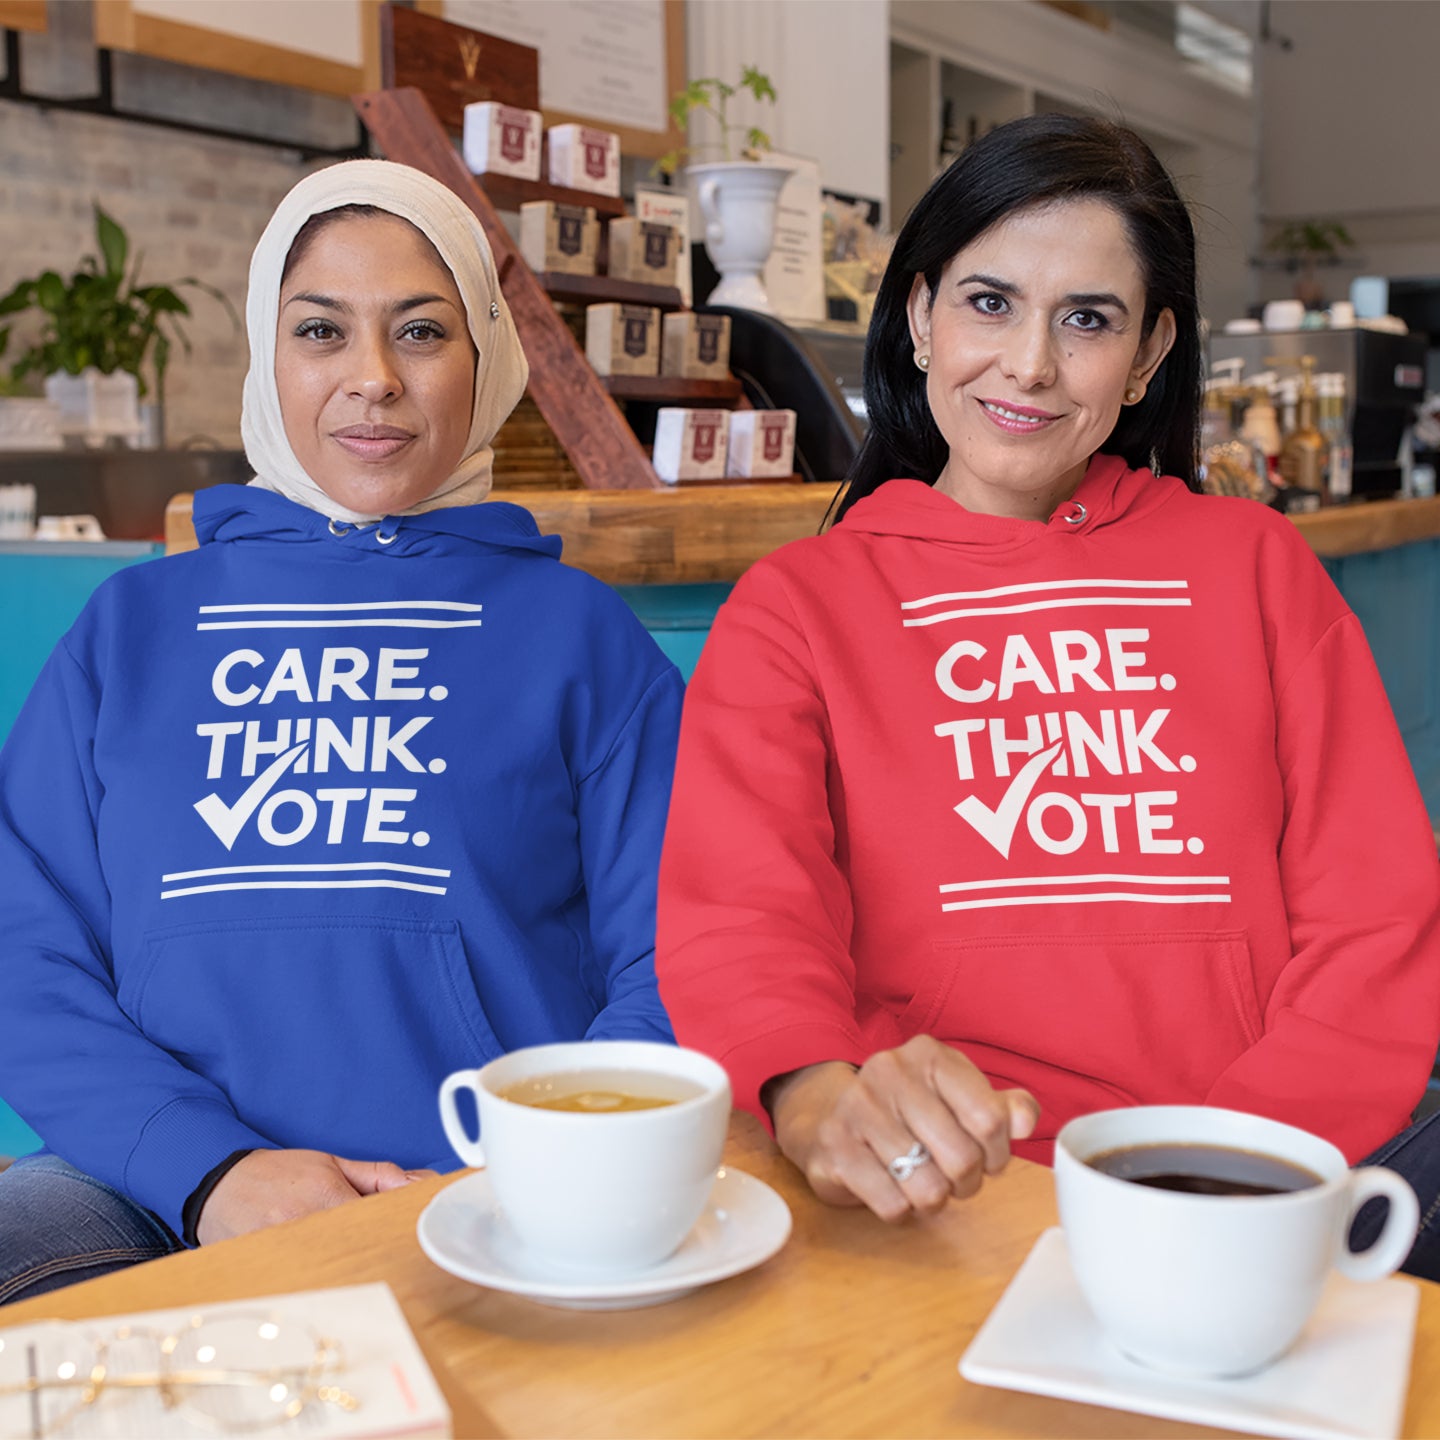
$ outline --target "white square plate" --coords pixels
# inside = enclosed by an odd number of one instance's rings
[[[1128,1359],[1103,1338],[1073,1276],[1062,1230],[1054,1227],[1043,1233],[960,1361],[960,1374],[973,1382],[1226,1429],[1304,1440],[1397,1437],[1403,1418],[1419,1297],[1418,1285],[1401,1277],[1363,1285],[1333,1274],[1317,1310],[1293,1349],[1265,1371],[1239,1379],[1200,1381],[1171,1377]]]

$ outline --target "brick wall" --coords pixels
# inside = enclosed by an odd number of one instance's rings
[[[95,253],[92,203],[97,201],[128,230],[133,255],[143,255],[141,279],[160,284],[195,275],[222,290],[243,316],[249,255],[275,204],[302,175],[317,166],[301,163],[297,152],[208,137],[99,116],[0,102],[0,293],[49,267],[68,275],[84,253]],[[247,345],[217,302],[200,292],[184,292],[193,318],[183,324],[194,348],[188,359],[175,347],[166,378],[167,442],[177,446],[192,437],[207,437],[225,447],[238,446],[241,391],[247,363]],[[9,347],[12,361],[26,332],[22,325]]]

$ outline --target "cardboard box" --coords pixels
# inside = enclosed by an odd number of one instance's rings
[[[688,311],[665,314],[663,321],[661,374],[690,379],[725,379],[729,377],[729,359],[731,320],[729,316],[713,315],[698,315]]]
[[[521,109],[494,102],[480,102],[464,106],[463,155],[467,167],[475,174],[501,174],[517,178],[538,181],[540,176],[540,158],[543,118],[540,112]]]
[[[523,202],[520,207],[520,247],[523,258],[533,270],[578,275],[596,275],[600,227],[594,208],[565,205],[550,201]]]
[[[620,195],[619,135],[578,124],[554,126],[546,132],[548,141],[548,183],[615,197]]]
[[[794,451],[796,424],[796,411],[784,410],[737,410],[731,413],[728,434],[728,456],[725,474],[730,477],[754,479],[788,477],[794,473]]]
[[[635,217],[621,217],[610,220],[608,274],[614,278],[661,286],[676,287],[678,275],[679,236],[673,226],[657,221],[643,221]]]
[[[652,307],[626,305],[612,302],[586,306],[586,357],[600,376],[656,376],[659,372],[660,335],[660,311]]]
[[[670,483],[724,479],[726,467],[728,411],[712,409],[688,409],[665,407],[658,410],[652,463],[658,477]]]

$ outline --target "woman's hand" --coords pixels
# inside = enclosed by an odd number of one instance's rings
[[[217,1183],[202,1208],[195,1234],[202,1246],[333,1207],[367,1195],[395,1189],[436,1173],[428,1170],[406,1171],[392,1163],[380,1161],[355,1161],[319,1151],[257,1149],[238,1161]]]
[[[974,1195],[987,1174],[997,1174],[1009,1160],[1011,1140],[1030,1136],[1039,1117],[1039,1105],[1026,1090],[997,1091],[962,1053],[929,1036],[917,1036],[896,1049],[876,1053],[857,1071],[847,1064],[830,1062],[802,1068],[773,1082],[766,1094],[781,1151],[802,1170],[819,1199],[835,1205],[864,1204],[887,1222],[941,1209],[950,1198]],[[918,1141],[932,1157],[901,1180],[888,1169],[891,1161],[906,1155]]]

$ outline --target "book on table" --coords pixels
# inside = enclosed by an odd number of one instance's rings
[[[296,1433],[339,1440],[370,1440],[390,1436],[419,1440],[448,1440],[452,1433],[449,1409],[388,1284],[376,1283],[69,1322],[50,1320],[0,1330],[0,1437],[176,1437]]]

